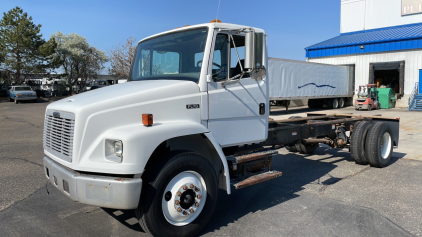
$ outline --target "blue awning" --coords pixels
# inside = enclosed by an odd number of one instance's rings
[[[314,45],[305,48],[307,58],[322,57],[351,54],[369,53],[378,52],[422,48],[422,23],[406,25],[378,29],[355,32],[341,34],[341,35]]]

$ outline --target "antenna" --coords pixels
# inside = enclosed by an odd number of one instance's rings
[[[220,4],[221,0],[219,0],[218,8],[217,13],[216,20],[216,24],[218,21],[218,17]]]

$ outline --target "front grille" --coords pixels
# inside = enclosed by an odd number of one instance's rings
[[[74,122],[74,118],[53,117],[51,113],[47,113],[45,118],[43,138],[44,144],[44,148],[58,157],[66,160],[71,162],[72,156],[73,144],[74,126],[75,120]]]

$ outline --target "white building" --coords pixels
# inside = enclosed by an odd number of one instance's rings
[[[422,0],[341,0],[341,22],[340,35],[306,48],[306,56],[308,61],[313,62],[340,65],[349,65],[355,67],[355,92],[359,85],[374,83],[380,86],[384,85],[393,89],[396,93],[398,107],[408,107],[408,99],[415,88],[422,93],[422,13]],[[421,85],[420,89],[415,87],[417,82]]]

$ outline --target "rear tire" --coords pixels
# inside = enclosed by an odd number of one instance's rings
[[[350,150],[352,157],[357,164],[366,165],[368,164],[368,160],[365,153],[366,147],[365,148],[365,143],[367,136],[368,132],[371,128],[372,127],[372,123],[368,121],[363,121],[356,123],[356,124],[351,135],[350,148]]]
[[[369,162],[372,166],[380,168],[387,166],[391,160],[393,152],[393,145],[392,132],[390,128],[387,124],[380,122],[376,122],[368,133],[366,141],[366,150],[365,152]]]
[[[9,102],[14,102],[14,99],[13,99],[9,97]]]
[[[329,108],[332,109],[338,109],[339,107],[339,103],[337,98],[333,99],[330,99],[329,102]]]
[[[339,98],[339,108],[343,108],[345,104],[345,102],[344,98]]]
[[[204,157],[198,153],[190,152],[178,152],[170,154],[166,162],[162,163],[150,172],[145,174],[140,202],[136,211],[136,215],[143,230],[153,236],[195,236],[198,232],[202,230],[211,218],[216,206],[218,195],[218,180],[211,163]],[[198,198],[198,193],[202,193],[201,197]],[[187,189],[183,189],[186,184]],[[199,186],[199,191],[195,190]],[[178,199],[180,199],[179,204],[177,204]],[[194,209],[194,213],[189,211]],[[183,211],[187,211],[186,216]],[[193,184],[193,188],[189,187]]]

